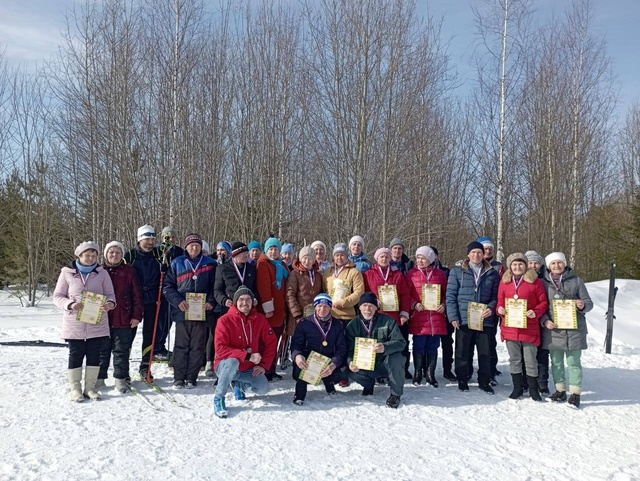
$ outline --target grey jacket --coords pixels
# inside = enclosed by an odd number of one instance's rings
[[[563,275],[559,291],[556,292],[554,285],[551,281],[549,272],[545,272],[543,280],[549,301],[549,318],[553,320],[553,302],[556,298],[553,296],[559,295],[559,299],[581,299],[584,303],[583,310],[577,309],[577,317],[578,329],[556,329],[550,330],[546,328],[542,327],[542,348],[552,350],[561,350],[565,351],[574,350],[583,350],[587,349],[587,327],[585,313],[589,312],[593,307],[593,303],[585,285],[581,278],[577,277],[571,268],[567,267]]]

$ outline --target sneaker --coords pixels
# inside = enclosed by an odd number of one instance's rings
[[[144,370],[140,370],[139,373],[140,376],[143,381],[146,381],[148,372],[145,368]],[[153,375],[150,376],[150,381],[153,382],[154,380]]]
[[[568,400],[568,405],[577,409],[580,405],[580,395],[578,394],[571,394]]]
[[[205,377],[209,378],[213,378],[215,377],[215,373],[213,369],[210,366],[205,372]]]
[[[336,394],[336,390],[335,385],[334,383],[328,383],[325,387],[326,391],[328,395],[334,395]]]
[[[219,418],[227,418],[228,414],[226,407],[224,398],[219,398],[221,397],[214,396],[214,414]]]
[[[479,384],[478,388],[487,393],[488,394],[492,395],[496,393],[495,392],[493,388],[492,388],[490,384]]]
[[[298,406],[302,406],[304,403],[304,398],[300,398],[296,396],[294,396],[293,403]]]
[[[240,385],[240,383],[236,383],[235,381],[231,383],[233,390],[235,399],[239,401],[242,401],[246,399],[245,391],[244,391]]]
[[[566,391],[558,391],[556,390],[550,397],[549,399],[554,402],[559,402],[559,403],[568,401],[567,400],[567,398]]]
[[[458,380],[458,389],[463,392],[468,392],[469,390],[468,382],[464,381]]]
[[[394,409],[397,409],[400,403],[401,398],[398,396],[391,394],[387,400],[386,403],[387,406]]]
[[[446,371],[443,373],[443,377],[449,381],[453,382],[457,381],[457,377],[450,371]]]
[[[196,387],[197,385],[197,381],[193,380],[189,381],[186,381],[185,385],[183,386],[188,389],[192,389]]]
[[[362,392],[362,396],[368,396],[373,395],[374,391],[374,387],[369,387],[371,388],[365,387]]]
[[[388,384],[389,380],[387,377],[380,377],[376,379],[376,383],[379,385],[384,385]]]
[[[173,385],[174,389],[181,389],[185,388],[185,381],[181,380],[174,380]]]
[[[490,386],[494,386],[494,387],[498,385],[498,383],[495,377],[491,377],[489,383]]]

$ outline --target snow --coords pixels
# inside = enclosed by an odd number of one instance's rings
[[[339,391],[338,396],[328,397],[321,387],[310,388],[304,407],[292,405],[293,385],[289,370],[267,396],[238,402],[227,396],[230,418],[221,420],[212,415],[212,381],[201,376],[197,389],[177,392],[170,389],[172,379],[165,364],[154,367],[157,384],[166,389],[182,406],[177,405],[140,383],[135,383],[142,394],[161,410],[156,411],[135,396],[103,391],[103,400],[76,404],[68,401],[65,375],[67,356],[65,348],[0,346],[0,480],[169,480],[173,479],[314,480],[454,480],[458,479],[529,480],[640,480],[640,331],[635,320],[640,309],[640,281],[619,280],[612,355],[603,353],[608,280],[587,285],[596,306],[589,315],[589,349],[583,353],[584,387],[581,410],[572,410],[565,404],[535,403],[529,399],[509,401],[510,385],[506,349],[499,343],[500,375],[495,397],[484,394],[472,384],[470,392],[460,393],[454,383],[445,383],[438,368],[439,388],[407,385],[398,411],[384,407],[389,388],[376,386],[375,396],[363,398],[357,385]],[[4,291],[0,291],[0,341],[40,339],[59,343],[61,315],[46,297],[37,308],[23,308]],[[139,359],[139,335],[131,358]],[[138,364],[132,360],[132,373]]]

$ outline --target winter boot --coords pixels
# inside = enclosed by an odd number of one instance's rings
[[[542,398],[540,394],[537,381],[537,377],[527,376],[529,388],[528,387],[529,394],[532,400],[537,401],[542,401]]]
[[[456,380],[457,382],[457,378],[454,373],[450,370],[447,370],[443,372],[443,377],[449,381],[455,382]]]
[[[522,373],[523,374],[522,381],[522,388],[523,392],[527,391],[530,387],[529,377],[524,375],[525,371],[526,372],[525,368],[523,368]]]
[[[386,405],[391,408],[396,409],[400,406],[401,397],[393,394],[391,394],[387,400]]]
[[[417,386],[421,384],[422,380],[423,364],[423,356],[420,354],[414,352],[413,355],[414,370],[413,381],[413,385]]]
[[[84,379],[85,380],[84,395],[88,396],[91,400],[97,400],[101,398],[100,393],[96,389],[96,384],[100,369],[99,366],[85,366]]]
[[[70,400],[74,402],[81,402],[84,400],[81,383],[82,381],[82,367],[74,369],[67,369],[67,377],[70,387]]]
[[[439,384],[435,376],[435,371],[437,363],[437,352],[435,353],[431,353],[427,354],[423,357],[423,361],[426,361],[427,371],[426,382],[435,388],[438,388]]]
[[[576,394],[574,393],[572,394],[571,394],[568,401],[568,405],[572,407],[579,408],[580,404],[580,394]]]
[[[523,394],[524,389],[523,386],[523,379],[524,377],[522,373],[511,374],[513,386],[513,390],[509,397],[511,399],[518,400]]]
[[[491,395],[495,394],[495,392],[490,384],[480,383],[478,386],[478,388],[486,393]]]
[[[226,418],[228,415],[228,411],[227,411],[224,398],[218,397],[219,396],[214,396],[214,413],[217,417],[222,418]]]
[[[560,391],[556,390],[550,397],[551,401],[558,402],[563,402],[567,401],[566,391]]]
[[[469,386],[467,381],[465,381],[458,379],[458,389],[463,392],[468,392],[469,390]]]
[[[124,393],[129,392],[130,388],[125,379],[117,379],[116,377],[115,382],[115,390],[119,391],[120,393]]]

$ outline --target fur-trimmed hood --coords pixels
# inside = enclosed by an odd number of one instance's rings
[[[528,284],[533,284],[538,277],[537,273],[534,269],[528,268],[523,276],[525,282],[530,283]],[[502,277],[502,282],[506,284],[512,282],[512,277],[513,275],[510,269],[507,269]]]

